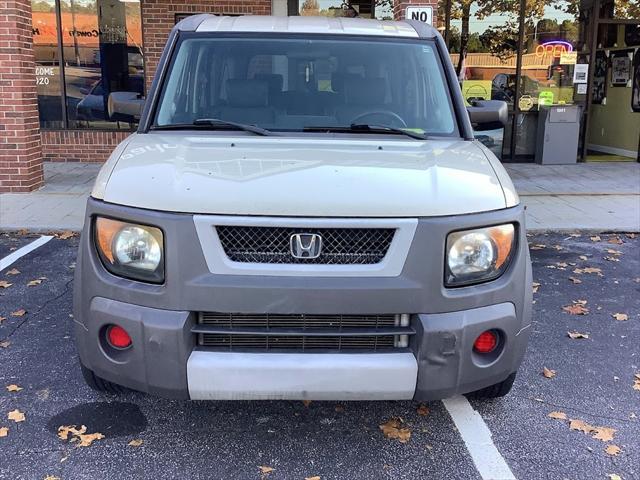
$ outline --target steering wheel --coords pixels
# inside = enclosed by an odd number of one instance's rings
[[[399,123],[401,128],[408,128],[407,123],[396,113],[389,110],[385,110],[373,111],[373,110],[358,115],[350,121],[353,124],[358,124],[360,120],[369,116],[378,115],[388,116]]]

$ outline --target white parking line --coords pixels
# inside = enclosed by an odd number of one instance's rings
[[[19,249],[13,252],[0,260],[0,271],[1,271],[8,267],[16,261],[34,250],[45,244],[53,238],[53,236],[41,236],[41,237]]]
[[[493,442],[491,432],[478,412],[474,410],[468,401],[464,396],[456,396],[442,401],[444,405],[455,424],[466,446],[479,473],[483,480],[515,480],[515,477],[504,459]]]

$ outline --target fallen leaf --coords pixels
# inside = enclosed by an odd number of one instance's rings
[[[611,444],[606,447],[605,452],[609,455],[613,456],[617,456],[621,451],[620,447],[616,446],[618,445]]]
[[[569,331],[571,332],[567,332],[569,337],[572,339],[587,339],[589,338],[589,334],[584,334],[579,332],[573,331],[574,332]]]
[[[530,246],[530,250],[538,250],[546,248],[546,245],[542,244],[536,244],[532,246]]]
[[[614,434],[617,430],[612,428],[606,427],[594,427],[594,433],[595,433],[592,437],[599,440],[606,442],[613,440]]]
[[[619,262],[620,260],[620,259],[616,257],[606,256],[603,258],[607,261],[615,262]]]
[[[5,340],[6,341],[0,341],[0,347],[3,348],[7,348],[10,344],[10,342]]]
[[[556,265],[560,268],[562,269],[568,267],[568,264],[565,262],[556,262]]]
[[[36,279],[29,281],[27,284],[27,286],[36,286],[41,284],[42,282],[42,280],[40,279]]]
[[[566,413],[558,411],[553,411],[548,414],[548,417],[555,419],[561,420],[565,420],[568,418],[567,417]]]
[[[22,309],[15,311],[10,314],[12,316],[17,317],[21,317],[25,315],[27,313],[26,310]]]
[[[274,468],[267,466],[260,466],[258,467],[261,473],[261,474],[265,475],[270,473],[274,471]]]
[[[65,231],[59,234],[56,234],[56,237],[63,240],[66,240],[75,236],[76,235],[74,232],[70,231]]]
[[[8,282],[4,280],[0,280],[0,288],[8,288],[14,284]]]
[[[637,234],[633,233],[628,233],[626,234],[627,238],[634,239],[636,238]]]
[[[601,241],[601,237],[597,235],[595,236],[591,236],[590,239],[592,242],[599,242]]]
[[[341,413],[345,411],[345,409],[343,405],[336,405],[335,407],[335,411],[339,413]]]
[[[541,284],[537,282],[534,282],[532,283],[533,293],[537,293]]]
[[[421,416],[426,416],[428,415],[430,411],[428,407],[426,405],[422,404],[417,408],[417,414]]]
[[[407,443],[411,436],[411,432],[409,428],[403,427],[403,422],[399,417],[394,417],[379,426],[385,436],[390,439],[397,439],[401,443]]]
[[[573,270],[573,273],[580,274],[598,274],[599,276],[603,276],[602,273],[601,269],[596,267],[586,267],[584,268],[577,268]]]
[[[60,477],[55,476],[51,475],[46,475],[48,476],[44,477],[44,480],[61,480]]]
[[[0,427],[0,437],[6,437],[8,434],[9,429],[6,427]]]
[[[569,279],[572,283],[577,284],[581,284],[582,282],[583,281],[575,277],[569,277]]]
[[[634,376],[634,382],[633,389],[635,390],[639,390],[640,392],[640,373],[636,373]]]
[[[128,445],[134,447],[138,447],[142,445],[144,443],[142,439],[135,439],[128,442]]]
[[[622,479],[619,475],[615,474],[608,474],[609,480],[622,480]]]
[[[570,422],[569,426],[571,430],[576,430],[581,431],[585,433],[590,433],[594,430],[593,426],[587,423],[582,420],[576,419],[571,419]]]
[[[23,388],[15,384],[11,384],[6,386],[7,391],[12,392],[17,392],[23,389]]]
[[[619,237],[615,236],[613,237],[611,237],[608,241],[608,243],[612,244],[616,244],[619,245],[624,243]]]
[[[321,477],[319,476],[313,476],[309,477],[305,477],[305,480],[321,480]]]
[[[628,315],[624,313],[614,313],[616,314],[612,314],[612,316],[615,320],[622,321],[627,321],[628,319]]]
[[[589,258],[585,255],[581,255],[579,256],[580,260],[586,261]]]
[[[0,325],[5,319],[6,321],[6,317],[0,316]]]
[[[303,400],[302,403],[303,403],[305,407],[309,407],[309,405],[313,402],[310,400]]]
[[[13,420],[15,423],[25,421],[25,414],[17,409],[14,410],[8,413],[7,417],[9,420]]]
[[[77,445],[79,447],[87,447],[91,445],[95,440],[97,440],[105,438],[103,434],[99,433],[95,433],[91,434],[84,434],[78,435],[78,437],[80,441]]]
[[[552,378],[556,376],[556,371],[554,370],[548,369],[547,367],[543,367],[543,372],[544,377],[548,378]]]
[[[582,304],[574,304],[570,305],[564,306],[561,309],[568,313],[572,315],[585,315],[589,313],[589,309],[583,306],[585,305]]]
[[[70,434],[77,436],[83,434],[87,431],[87,427],[83,425],[78,429],[75,425],[63,426],[58,427],[58,432],[57,434],[60,439],[64,440],[68,440]]]
[[[623,252],[622,252],[618,250],[608,248],[608,249],[604,250],[609,254],[617,256],[622,255]]]
[[[6,275],[17,275],[21,273],[18,269],[14,268],[6,272]]]

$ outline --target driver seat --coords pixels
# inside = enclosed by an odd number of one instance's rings
[[[349,125],[360,115],[370,112],[390,110],[390,105],[385,103],[386,95],[386,80],[383,78],[372,78],[348,77],[344,79],[344,103],[336,106],[336,116],[340,125]],[[377,123],[370,120],[376,116],[372,115],[371,118],[366,120],[367,123]],[[379,117],[384,120],[384,116]]]

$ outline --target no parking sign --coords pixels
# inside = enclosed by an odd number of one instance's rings
[[[410,6],[406,8],[405,18],[408,20],[418,20],[425,23],[433,25],[434,20],[433,15],[433,6]]]

